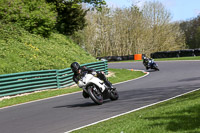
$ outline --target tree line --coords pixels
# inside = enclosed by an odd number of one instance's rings
[[[187,46],[187,47],[191,49],[200,48],[200,15],[197,16],[197,17],[190,20],[184,21],[180,23],[181,28],[184,32],[185,34],[185,38]]]
[[[138,54],[144,54],[149,55],[154,52],[161,51],[166,51],[184,49],[186,45],[185,44],[185,36],[183,32],[180,27],[180,23],[171,23],[171,15],[169,11],[165,9],[162,3],[158,2],[146,2],[142,8],[140,8],[134,5],[129,8],[118,8],[114,9],[110,8],[103,8],[101,12],[91,11],[86,16],[88,24],[84,29],[76,33],[73,38],[80,45],[88,51],[95,56],[114,56]]]

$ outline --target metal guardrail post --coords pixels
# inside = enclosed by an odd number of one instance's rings
[[[108,60],[104,61],[104,69],[107,76],[108,73],[108,68],[107,61]]]
[[[57,84],[57,88],[61,88],[60,85],[59,76],[59,72],[60,71],[56,70],[56,78]]]

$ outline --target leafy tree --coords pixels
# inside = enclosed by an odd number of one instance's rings
[[[82,9],[82,7],[81,3],[87,3],[91,5],[98,10],[100,10],[102,5],[104,5],[106,4],[104,0],[46,0],[47,2],[52,3],[55,5],[56,5],[56,10],[58,14],[56,26],[56,28],[60,33],[68,35],[72,35],[75,31],[82,30],[86,25],[86,21],[85,16],[87,12],[90,9],[86,10]]]
[[[77,42],[91,54],[95,56],[112,56],[119,55],[117,56],[126,55],[130,55],[140,53],[148,55],[153,52],[160,51],[167,51],[178,50],[186,47],[185,46],[184,33],[180,29],[179,24],[174,23],[170,23],[171,13],[159,2],[148,2],[141,8],[134,5],[132,7],[128,8],[117,9],[103,8],[101,12],[89,11],[86,16],[88,25],[83,30],[78,32],[79,34],[76,33],[75,40]],[[78,38],[78,40],[76,36],[80,37]],[[81,34],[82,36],[79,36]]]
[[[62,3],[63,1],[72,2],[73,2],[74,7],[75,7],[79,4],[82,3],[86,3],[92,5],[92,7],[96,8],[97,10],[101,10],[103,5],[107,5],[106,4],[105,0],[46,0],[49,1],[56,1]]]
[[[56,28],[59,32],[63,34],[70,35],[74,33],[76,31],[81,30],[85,27],[86,23],[85,16],[87,11],[85,11],[83,10],[81,5],[76,5],[76,7],[74,7],[74,3],[72,2],[64,2],[64,8],[60,8],[60,6],[57,6],[57,10],[58,14]]]
[[[197,30],[196,28],[195,40],[195,44],[196,44],[195,48],[200,48],[200,26],[198,26]]]
[[[186,43],[188,47],[189,48],[193,49],[196,48],[200,48],[200,14],[199,16],[191,20],[185,21],[181,23],[181,29],[184,31],[186,39]]]
[[[57,15],[55,11],[55,5],[49,4],[44,0],[34,0],[30,1],[22,0],[1,0],[0,3],[0,21],[1,19],[3,23],[15,23],[19,25],[31,33],[38,34],[39,34],[46,37],[49,36],[56,23],[56,17]]]

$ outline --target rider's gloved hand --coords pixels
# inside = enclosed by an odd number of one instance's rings
[[[95,71],[93,71],[92,74],[93,76],[97,76],[97,72]]]

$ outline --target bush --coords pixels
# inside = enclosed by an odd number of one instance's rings
[[[55,6],[51,4],[46,3],[45,0],[30,0],[32,1],[26,0],[1,0],[0,3],[0,19],[1,19],[3,23],[11,23],[9,22],[15,23],[19,25],[31,33],[38,34],[39,34],[46,37],[49,36],[54,27],[56,23],[56,20],[57,14],[55,11]]]

